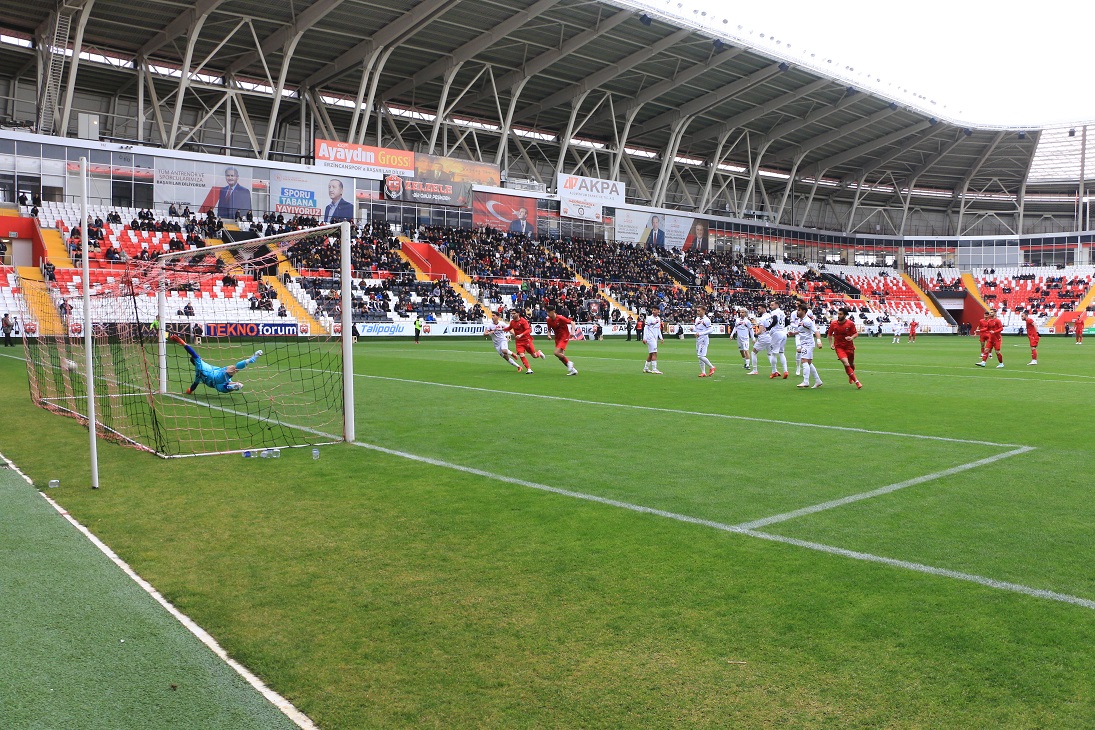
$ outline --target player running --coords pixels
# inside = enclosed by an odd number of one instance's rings
[[[534,359],[545,359],[543,352],[537,350],[534,343],[529,322],[517,309],[510,311],[510,324],[502,329],[506,332],[513,333],[515,340],[515,346],[517,357],[519,357],[524,366],[526,374],[534,374],[525,355],[527,352]]]
[[[740,354],[743,360],[743,367],[746,371],[750,370],[750,351],[752,342],[753,330],[745,309],[740,306],[736,311],[732,333],[736,337]]]
[[[981,336],[983,347],[981,359],[975,364],[980,367],[986,367],[986,360],[994,349],[998,360],[997,369],[1005,368],[1001,352],[1003,324],[997,317],[995,308],[990,308],[985,319],[984,318],[978,326],[984,325]]]
[[[229,393],[241,391],[244,387],[242,383],[232,382],[232,377],[239,371],[254,363],[264,353],[261,349],[256,351],[250,358],[225,367],[215,367],[205,362],[192,347],[175,334],[170,334],[169,339],[177,344],[182,345],[188,353],[195,370],[194,383],[184,392],[191,395],[201,383],[222,393]]]
[[[558,314],[555,305],[548,305],[547,310],[547,325],[554,335],[555,345],[554,354],[567,368],[566,376],[572,376],[578,374],[573,362],[566,357],[565,351],[570,338],[570,326],[574,322],[567,317]]]
[[[769,358],[772,364],[772,373],[769,378],[778,378],[781,370],[783,379],[787,379],[789,376],[785,351],[787,336],[786,326],[787,316],[774,299],[770,304],[769,316],[771,317],[772,323],[770,328],[771,342],[769,353]]]
[[[707,357],[710,335],[714,328],[710,320],[706,315],[706,308],[702,306],[696,308],[697,314],[694,324],[694,332],[696,339],[696,346],[697,356],[701,365],[701,372],[698,377],[709,377],[714,375],[716,367]],[[709,366],[710,374],[706,371]]]
[[[646,316],[643,332],[643,340],[649,350],[643,369],[644,373],[663,374],[657,367],[658,347],[658,342],[664,339],[662,331],[662,323],[659,316],[653,310]]]
[[[1040,338],[1038,330],[1038,326],[1029,310],[1024,313],[1024,322],[1029,343],[1031,348],[1032,359],[1027,365],[1037,365],[1037,348]]]
[[[838,359],[844,366],[849,378],[849,383],[855,385],[859,390],[863,385],[858,380],[854,372],[855,349],[854,340],[858,337],[859,333],[853,320],[848,318],[849,310],[846,306],[838,309],[837,319],[829,323],[828,338],[831,347],[836,353]]]
[[[801,388],[821,388],[823,383],[817,370],[813,364],[815,344],[817,348],[822,346],[821,336],[814,318],[809,312],[805,302],[798,302],[795,318],[797,322],[795,328],[796,348],[802,368],[803,381],[796,387]],[[811,373],[815,381],[814,385],[810,385]]]
[[[516,360],[508,348],[508,334],[506,325],[502,323],[498,314],[492,311],[489,323],[485,324],[483,336],[492,339],[496,351],[500,357],[516,368],[517,372],[521,371],[522,367]]]

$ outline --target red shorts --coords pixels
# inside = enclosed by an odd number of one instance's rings
[[[566,348],[571,338],[568,337],[564,339],[555,339],[555,348],[565,351]]]
[[[991,338],[987,336],[980,336],[981,349],[984,350],[990,346]]]
[[[534,343],[532,339],[520,339],[516,341],[516,351],[519,355],[524,353],[535,354],[536,350]]]
[[[988,349],[1000,350],[1002,346],[1002,338],[1000,335],[996,335],[991,337],[987,344]]]
[[[836,346],[835,351],[838,360],[843,359],[848,359],[850,362],[854,357],[855,352],[854,348],[848,349],[837,347]]]
[[[1028,339],[1032,348],[1037,346],[1040,340],[1040,334],[1028,334]]]

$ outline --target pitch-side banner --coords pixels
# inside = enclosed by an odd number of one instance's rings
[[[625,187],[624,183],[561,173],[557,175],[557,192],[560,202],[560,213],[562,217],[598,222],[603,222],[603,206],[619,207],[625,203]]]
[[[484,227],[532,236],[536,236],[536,199],[496,193],[478,191],[474,192],[473,223],[474,227]]]
[[[617,241],[645,244],[656,248],[674,248],[707,250],[709,238],[709,225],[707,221],[684,216],[653,214],[643,211],[617,207],[615,219],[615,237]]]

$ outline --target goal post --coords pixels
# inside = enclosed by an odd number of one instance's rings
[[[354,439],[351,230],[348,222],[196,249],[149,252],[149,247],[182,249],[182,239],[120,248],[126,262],[99,266],[81,277],[75,271],[59,270],[56,282],[46,282],[38,307],[28,307],[25,317],[42,316],[76,304],[88,283],[92,347],[81,348],[78,341],[85,319],[83,305],[38,337],[25,339],[33,400],[42,407],[87,421],[89,408],[79,400],[93,384],[99,435],[168,457],[228,453],[260,448],[301,446]],[[314,277],[339,278],[338,297],[326,289],[314,300],[295,272],[295,261],[307,266]]]

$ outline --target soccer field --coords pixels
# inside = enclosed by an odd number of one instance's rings
[[[1089,727],[1095,724],[1095,599],[1091,449],[1084,415],[1095,403],[1095,370],[1085,349],[1060,338],[1044,339],[1032,367],[1025,338],[1004,338],[1005,369],[976,369],[977,343],[971,338],[923,337],[915,344],[859,338],[856,368],[864,390],[852,388],[830,350],[817,352],[824,388],[804,391],[788,380],[746,375],[732,339],[712,339],[716,377],[700,380],[692,341],[666,340],[659,359],[662,376],[644,374],[641,342],[572,342],[577,378],[549,355],[531,376],[516,374],[485,340],[366,341],[355,347],[358,444],[324,447],[319,462],[299,448],[274,461],[229,456],[167,461],[113,444],[100,448],[103,490],[87,490],[86,431],[29,404],[22,362],[0,358],[0,397],[7,420],[0,448],[42,485],[51,477],[63,480],[50,494],[230,652],[324,728],[419,727]]]

